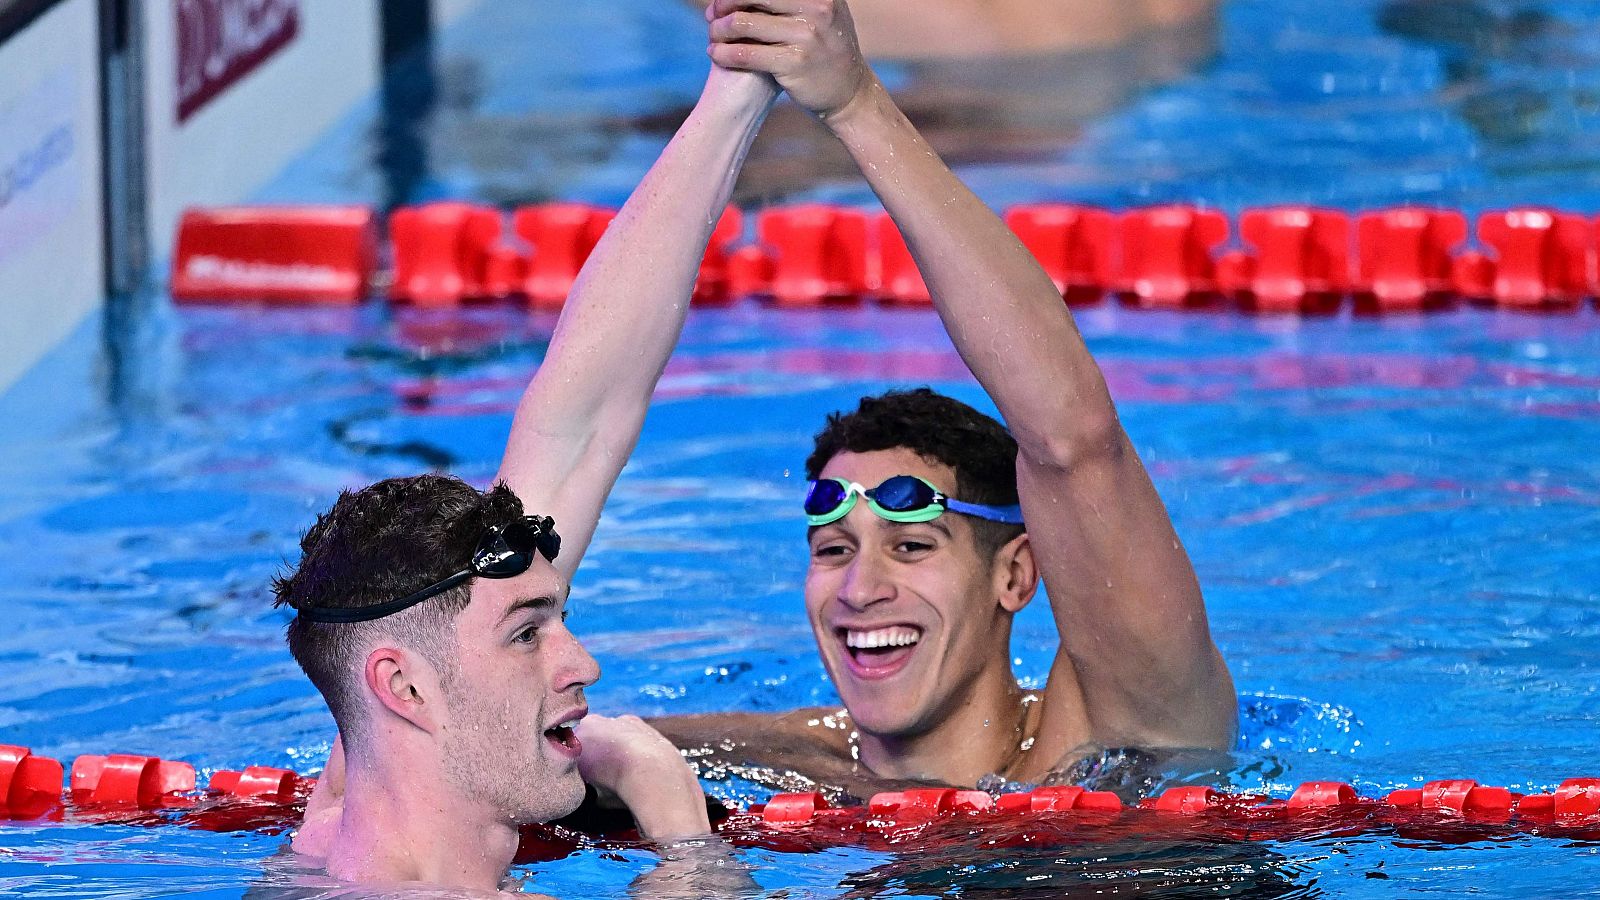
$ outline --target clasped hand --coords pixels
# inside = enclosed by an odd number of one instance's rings
[[[839,114],[864,92],[873,77],[861,53],[849,11],[843,0],[712,0],[706,11],[710,41],[708,52],[714,62],[723,68],[767,73],[801,106],[825,121]]]

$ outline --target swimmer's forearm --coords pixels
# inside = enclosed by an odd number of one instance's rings
[[[1119,421],[1103,377],[1054,285],[1005,224],[950,172],[875,81],[826,121],[851,153],[904,235],[955,346],[1002,413],[1019,444],[1019,486],[1029,533],[1062,639],[1064,681],[1081,685],[1098,740],[1225,746],[1232,731],[1235,702],[1227,670],[1212,641],[1196,576],[1163,504]]]
[[[1049,458],[1077,448],[1122,438],[1105,382],[1052,281],[1009,229],[948,168],[895,105],[882,85],[874,77],[847,106],[825,119],[827,126],[841,139],[904,236],[958,352],[994,400],[1026,454]]]
[[[696,107],[617,215],[587,261],[567,301],[548,354],[519,405],[501,475],[529,506],[556,516],[571,552],[563,553],[561,564],[570,571],[587,543],[603,500],[636,442],[650,396],[682,329],[707,240],[729,199],[740,166],[776,92],[769,80],[749,73],[714,73]]]
[[[545,366],[588,377],[580,382],[562,384],[563,407],[586,414],[596,401],[629,394],[636,403],[645,403],[675,343],[709,237],[729,201],[741,164],[776,93],[772,88],[750,89],[746,84],[766,81],[743,73],[721,76],[741,79],[740,90],[709,88],[605,232],[580,273],[555,334]],[[597,358],[596,351],[611,353]]]
[[[586,420],[600,404],[616,402],[642,407],[647,400],[681,329],[706,243],[732,192],[739,168],[771,101],[771,93],[708,91],[610,224],[584,266],[569,297],[541,372],[561,378],[540,378],[560,385],[541,405],[543,415],[568,413],[576,420]]]

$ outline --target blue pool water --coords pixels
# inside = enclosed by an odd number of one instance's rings
[[[1244,729],[1226,784],[1280,795],[1310,779],[1348,780],[1369,795],[1443,776],[1545,791],[1567,776],[1600,774],[1600,562],[1591,537],[1600,532],[1600,318],[1591,310],[1540,317],[1463,308],[1423,317],[1288,319],[1138,312],[1103,304],[1078,317],[1205,585],[1212,626],[1241,690]],[[88,327],[0,399],[0,586],[9,620],[0,640],[0,738],[54,757],[123,750],[188,760],[203,771],[258,763],[315,771],[325,756],[332,722],[282,646],[283,614],[269,610],[266,584],[339,488],[440,466],[480,482],[494,472],[515,398],[542,355],[554,321],[505,307],[458,311],[174,309],[159,299],[119,307],[104,328]],[[1034,157],[971,161],[962,169],[994,203],[1062,195],[1113,205],[1183,197],[1226,206],[1305,199],[1353,208],[1410,198],[1473,208],[1524,200],[1600,210],[1591,136],[1600,104],[1600,12],[1580,3],[1489,4],[1495,16],[1537,6],[1549,15],[1536,29],[1488,22],[1481,42],[1428,38],[1427,22],[1380,27],[1381,3],[1259,2],[1226,5],[1212,61],[1048,136]],[[778,311],[747,305],[695,314],[576,585],[574,627],[605,667],[594,708],[650,713],[783,708],[832,700],[801,612],[802,529],[796,519],[797,471],[823,413],[889,386],[923,382],[983,404],[931,314],[899,310]],[[935,858],[846,848],[813,855],[743,851],[767,896],[1057,896],[1098,891],[1157,896],[1583,895],[1600,882],[1600,845],[1532,837],[1447,844],[1375,834],[1247,845],[1126,842],[1028,854],[961,844]],[[621,4],[620,52],[597,73],[577,51],[508,59],[500,50],[569,28],[589,37],[609,25],[582,3],[528,13],[480,12],[444,37],[444,84],[477,86],[426,122],[431,141],[479,126],[530,135],[550,116],[571,126],[511,164],[478,144],[441,146],[411,191],[513,199],[547,194],[617,202],[665,137],[616,124],[672,110],[692,96],[698,63],[694,16],[641,1]],[[241,897],[282,838],[112,825],[0,825],[0,894],[57,897]],[[270,198],[377,200],[360,111],[266,192]],[[555,896],[619,896],[650,854],[590,851],[521,871]],[[1024,614],[1014,645],[1022,678],[1042,680],[1055,644],[1042,604]],[[860,200],[860,188],[821,172],[796,195]],[[711,783],[712,792],[746,797],[747,785]]]

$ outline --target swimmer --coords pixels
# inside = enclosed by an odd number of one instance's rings
[[[698,104],[595,247],[568,299],[549,350],[519,404],[495,485],[485,492],[442,474],[393,479],[342,495],[304,536],[300,564],[275,583],[276,601],[297,611],[287,633],[291,651],[328,703],[340,734],[292,847],[322,861],[333,878],[370,885],[424,884],[471,892],[500,890],[518,845],[520,825],[562,817],[578,806],[588,784],[627,806],[645,837],[667,843],[709,834],[707,810],[697,781],[674,747],[640,720],[589,716],[583,691],[599,677],[599,667],[564,624],[570,580],[596,527],[601,507],[638,437],[650,397],[679,333],[711,229],[722,213],[749,144],[778,91],[769,77],[713,67]]]
[[[954,345],[1011,427],[930,390],[898,392],[864,399],[857,410],[829,418],[805,467],[811,488],[804,502],[810,552],[804,602],[821,658],[846,708],[673,717],[652,723],[703,766],[796,787],[795,776],[858,794],[905,780],[963,786],[1081,780],[1104,768],[1109,779],[1142,754],[1126,748],[1227,750],[1236,737],[1237,702],[1228,669],[1211,637],[1198,580],[1161,500],[1122,426],[1102,376],[1054,285],[1012,233],[943,163],[901,113],[862,57],[844,0],[715,0],[708,9],[711,58],[721,66],[770,75],[843,144],[905,237]],[[1013,673],[1009,646],[1013,617],[1031,601],[1043,580],[1060,638],[1046,687],[1024,692]]]

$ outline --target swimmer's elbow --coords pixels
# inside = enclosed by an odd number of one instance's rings
[[[1126,437],[1114,408],[1108,405],[1102,409],[1075,414],[1068,423],[1055,423],[1049,429],[1031,429],[1025,426],[1014,428],[1020,455],[1030,464],[1038,468],[1066,472],[1097,463],[1113,463],[1125,456],[1129,449]]]

